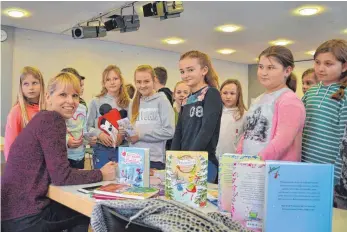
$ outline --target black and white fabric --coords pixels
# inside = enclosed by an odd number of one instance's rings
[[[94,207],[91,218],[91,225],[94,232],[101,232],[110,231],[107,226],[108,223],[103,210],[106,206],[111,209],[123,219],[126,218],[128,223],[124,229],[130,227],[132,223],[136,223],[138,225],[142,225],[155,229],[152,231],[175,232],[228,232],[232,231],[245,232],[250,232],[252,231],[243,227],[240,223],[233,221],[228,217],[217,212],[210,213],[206,214],[196,209],[175,201],[160,199],[150,199],[146,200],[129,200],[107,201],[98,202]]]

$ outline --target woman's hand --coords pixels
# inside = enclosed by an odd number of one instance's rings
[[[107,163],[106,163],[100,170],[102,174],[103,180],[104,181],[108,181],[113,180],[115,179],[116,169],[116,168],[118,164],[112,161],[111,161]]]

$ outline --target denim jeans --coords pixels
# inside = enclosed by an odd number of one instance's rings
[[[9,220],[3,221],[1,223],[1,231],[6,232],[60,232],[64,230],[71,232],[87,232],[88,230],[90,219],[87,217],[81,214],[58,203],[52,201],[47,207],[37,214]]]
[[[110,161],[113,161],[118,162],[118,147],[115,148],[111,147],[107,147],[99,143],[97,143],[97,144],[93,146],[93,161],[94,169],[99,169],[104,166],[104,165]]]
[[[208,162],[208,174],[207,181],[210,183],[217,183],[218,169],[218,168],[213,162],[209,161]]]
[[[160,170],[165,170],[165,163],[159,162],[150,161],[150,168]]]
[[[84,157],[83,159],[78,161],[76,160],[68,159],[70,164],[70,167],[80,169],[84,169],[84,165],[85,159]]]

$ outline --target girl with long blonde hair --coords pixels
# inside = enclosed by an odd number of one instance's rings
[[[125,84],[124,78],[119,67],[115,65],[109,65],[104,69],[102,76],[102,91],[90,102],[87,121],[88,132],[92,135],[98,138],[96,145],[93,146],[94,154],[93,158],[94,164],[94,168],[100,168],[110,160],[118,162],[118,146],[122,143],[124,138],[117,133],[118,129],[118,125],[114,116],[115,115],[119,116],[120,112],[127,112],[130,101]]]
[[[11,146],[15,139],[22,130],[25,127],[35,114],[41,110],[45,109],[44,81],[43,77],[41,73],[37,68],[27,66],[22,69],[20,77],[18,94],[17,95],[17,101],[11,110],[7,118],[5,137],[5,159],[7,160],[9,151]]]

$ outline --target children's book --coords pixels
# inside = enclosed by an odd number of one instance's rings
[[[150,187],[156,188],[159,189],[159,196],[164,196],[165,194],[165,175],[166,171],[165,170],[161,170],[151,169],[150,182]]]
[[[112,196],[131,199],[145,199],[150,198],[156,195],[159,191],[158,189],[146,187],[134,187],[129,185],[123,184],[110,184],[103,186],[95,190],[94,191],[95,194],[99,194],[103,195]]]
[[[218,189],[218,205],[219,211],[224,212],[231,212],[231,204],[232,184],[232,179],[233,165],[236,161],[237,162],[252,160],[260,160],[260,157],[255,155],[250,155],[232,154],[226,153],[220,156],[219,162]]]
[[[117,121],[117,122],[119,126],[123,127],[126,133],[127,138],[128,137],[131,137],[137,134],[136,133],[136,132],[128,118],[124,118]]]
[[[265,167],[265,161],[254,161],[234,162],[233,165],[232,177],[231,210],[231,216],[232,220],[240,222],[242,226],[250,230],[260,232],[262,231],[264,214],[264,197]]]
[[[166,151],[166,172],[165,195],[167,198],[175,200],[186,204],[195,207],[202,207],[206,206],[207,200],[207,181],[208,159],[208,152],[186,151]]]
[[[119,147],[118,154],[119,159],[118,166],[118,171],[119,183],[132,185],[136,187],[149,187],[150,180],[149,175],[150,162],[149,155],[149,149],[145,148],[123,147]]]
[[[216,206],[218,206],[218,190],[214,189],[208,189],[207,194],[207,200],[212,204]]]
[[[92,194],[92,196],[91,197],[97,200],[127,200],[127,198],[123,198],[119,197],[106,195],[98,194]]]
[[[323,232],[332,231],[333,194],[334,172],[334,166],[331,164],[322,164],[290,162],[266,161],[265,194],[265,210],[264,231],[269,232],[275,232],[279,231],[284,232],[306,232],[310,231],[319,232]]]

